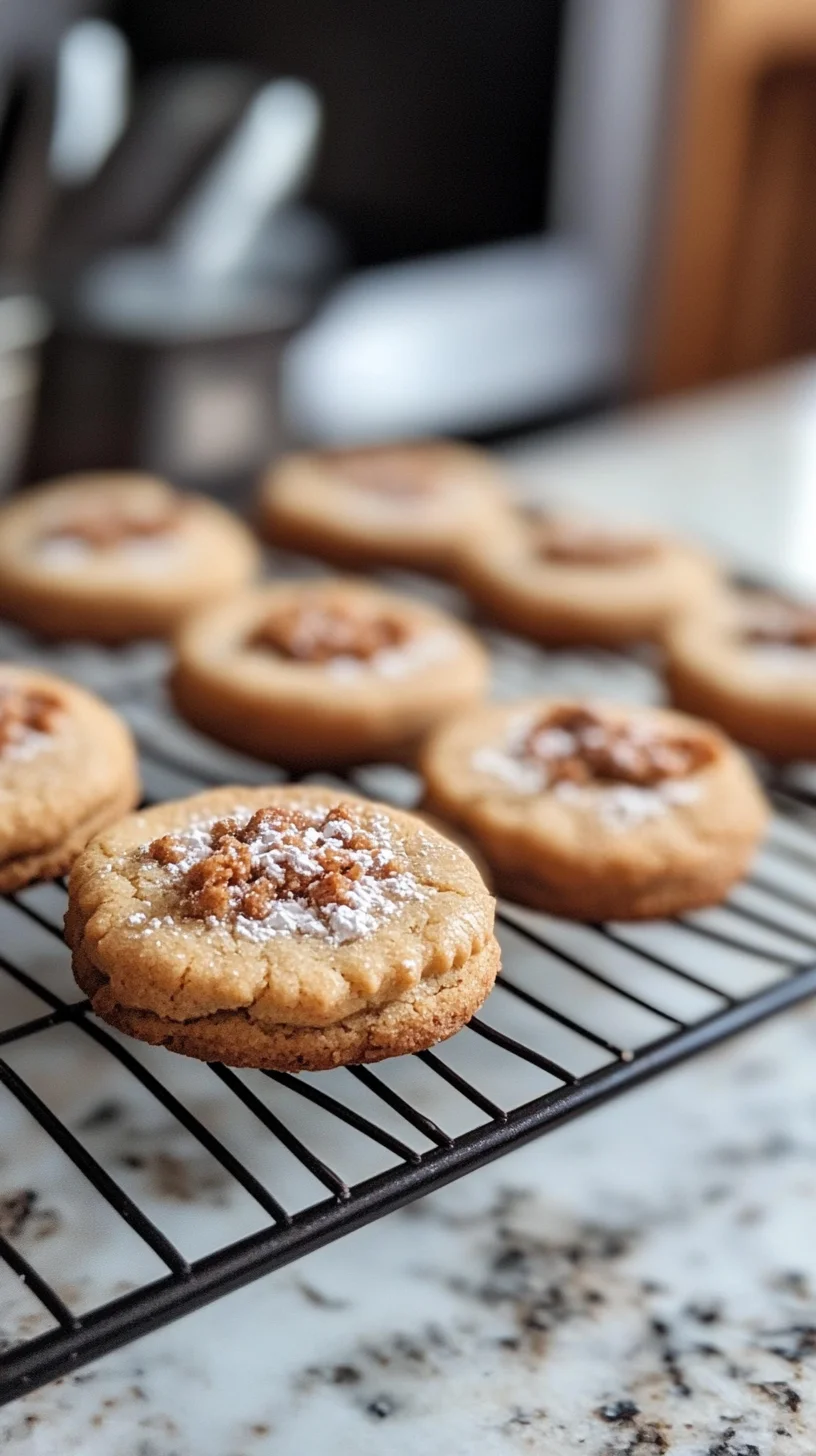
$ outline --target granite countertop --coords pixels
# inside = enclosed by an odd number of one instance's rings
[[[816,1427],[816,1244],[812,1235],[816,1189],[816,1010],[807,1008],[764,1027],[459,1182],[0,1412],[0,1448],[38,1456],[300,1456],[330,1449],[340,1456],[538,1452],[563,1456],[813,1456]],[[217,1204],[220,1190],[194,1166],[166,1155],[152,1167],[168,1205]],[[35,1206],[16,1212],[34,1246],[49,1239],[49,1211]]]
[[[816,1242],[812,1235],[816,1179],[816,1007],[786,1015],[498,1161],[474,1175],[0,1411],[0,1450],[45,1456],[308,1456],[328,1449],[340,1456],[464,1456],[529,1451],[565,1456],[810,1456],[816,1449]],[[514,451],[522,478],[558,498],[613,505],[702,533],[746,565],[805,582],[816,544],[816,373],[804,368],[700,404],[677,405],[658,416],[604,426]],[[152,1207],[175,1236],[232,1230],[238,1214],[212,1164],[102,1095],[86,1112],[86,1127],[149,1193]],[[64,1250],[95,1239],[95,1229],[71,1224],[71,1180],[61,1183],[58,1207],[24,1182],[0,1202],[0,1225],[66,1293],[76,1275]],[[1,1285],[0,1340],[36,1326],[36,1315]],[[14,1133],[0,1146],[0,1187]],[[117,1278],[145,1277],[125,1260]],[[74,1282],[73,1297],[93,1299]]]

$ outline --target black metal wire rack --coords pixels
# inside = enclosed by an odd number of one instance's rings
[[[0,1401],[12,1399],[414,1199],[816,991],[816,801],[806,786],[775,789],[776,819],[756,869],[724,907],[659,924],[571,926],[506,902],[499,907],[504,970],[496,989],[470,1026],[436,1050],[378,1065],[297,1077],[202,1066],[123,1039],[98,1022],[74,986],[60,932],[66,892],[62,883],[32,887],[0,902],[0,1125],[7,1129],[0,1150],[0,1308]],[[99,670],[140,737],[147,797],[164,798],[232,779],[268,781],[270,770],[223,752],[172,721],[159,701],[152,665],[129,659],[118,678],[95,658],[65,661],[59,666]],[[146,1179],[148,1166],[175,1176],[194,1165],[203,1196],[192,1223]],[[533,648],[501,642],[507,691],[536,687],[536,673],[552,674],[551,665]],[[354,775],[356,787],[398,802],[411,802],[418,787],[408,770],[375,766]],[[568,671],[621,674],[621,661],[597,658]]]

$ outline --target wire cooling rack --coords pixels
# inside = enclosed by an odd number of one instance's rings
[[[816,991],[816,796],[806,782],[775,788],[776,818],[756,868],[722,908],[644,925],[570,925],[503,901],[499,911],[504,971],[487,1004],[466,1029],[434,1050],[376,1065],[294,1076],[205,1066],[122,1038],[98,1021],[76,989],[60,934],[66,893],[62,883],[34,886],[0,901],[0,1362],[0,1400],[9,1400],[353,1230]],[[1,655],[38,660],[106,691],[129,719],[140,742],[147,800],[179,796],[217,782],[268,782],[284,775],[219,748],[174,720],[161,699],[161,650],[37,652],[31,643],[8,631],[0,640]],[[495,636],[497,691],[505,695],[556,687],[648,701],[658,690],[648,662],[601,653],[556,655]],[[373,764],[350,777],[354,787],[404,806],[417,802],[419,781],[405,768]]]

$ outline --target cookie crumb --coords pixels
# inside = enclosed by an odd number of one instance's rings
[[[184,508],[181,500],[169,494],[161,499],[142,500],[136,499],[107,500],[104,504],[94,498],[84,503],[77,502],[59,525],[41,538],[41,546],[47,546],[62,542],[80,543],[92,551],[110,550],[135,540],[146,540],[167,534],[178,526]]]
[[[755,598],[745,608],[741,640],[752,646],[760,645],[816,649],[816,609],[802,604],[782,595],[767,593]]]
[[[416,454],[407,460],[396,453],[366,452],[357,453],[342,451],[328,457],[339,477],[346,483],[371,494],[405,502],[419,501],[440,489],[440,480]]]
[[[471,762],[476,770],[502,780],[520,794],[552,793],[554,797],[577,808],[592,808],[611,830],[630,828],[663,813],[672,806],[692,803],[699,797],[700,785],[695,775],[713,761],[714,749],[705,739],[662,733],[647,721],[609,722],[587,708],[567,706],[550,710],[542,717],[517,723],[503,746],[485,745],[474,752]]]
[[[543,761],[547,769],[549,786],[564,782],[583,784],[588,782],[626,784],[642,788],[652,788],[666,780],[686,778],[712,760],[712,748],[700,738],[672,736],[659,732],[650,723],[633,719],[619,723],[606,721],[596,713],[581,707],[556,708],[533,724],[522,747],[523,756]]]
[[[179,885],[182,915],[216,924],[227,923],[240,935],[256,941],[283,934],[318,934],[340,944],[371,932],[401,905],[427,895],[396,850],[387,817],[375,812],[362,814],[352,805],[344,802],[314,811],[276,805],[205,824],[194,824],[185,832],[162,836],[144,847],[145,858],[160,867]],[[143,933],[151,932],[153,922],[147,923]]]
[[[567,566],[610,568],[637,566],[653,561],[658,552],[657,542],[643,535],[554,518],[542,518],[537,524],[538,555],[543,562]]]
[[[26,760],[31,758],[52,740],[64,707],[57,695],[52,692],[0,684],[0,757],[15,760]]]
[[[257,626],[248,641],[248,646],[265,648],[291,660],[314,664],[323,664],[340,657],[369,661],[384,650],[403,646],[413,634],[412,624],[396,612],[388,613],[381,608],[367,609],[365,604],[331,603],[316,595],[274,610]]]

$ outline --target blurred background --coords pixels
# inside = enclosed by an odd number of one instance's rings
[[[798,0],[418,0],[385,7],[361,0],[171,0],[6,0],[0,11],[0,479],[4,485],[84,468],[146,467],[199,487],[228,491],[249,480],[265,460],[294,443],[333,443],[444,433],[488,441],[745,373],[812,350],[816,336],[816,4]]]

